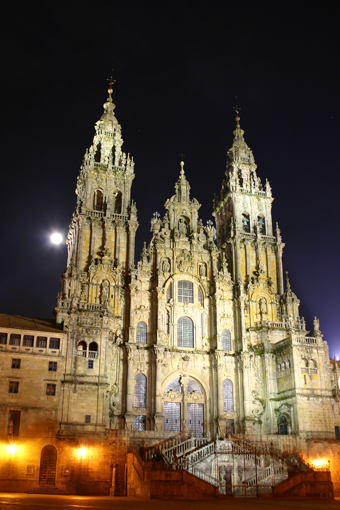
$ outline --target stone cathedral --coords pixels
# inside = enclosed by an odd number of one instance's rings
[[[138,226],[137,210],[132,191],[135,168],[133,158],[124,152],[121,128],[115,116],[111,82],[103,114],[96,124],[92,146],[86,151],[76,186],[77,201],[67,236],[68,259],[55,309],[55,321],[0,314],[0,490],[22,490],[50,484],[72,492],[122,495],[133,494],[128,490],[127,452],[130,445],[151,447],[166,441],[185,441],[195,437],[206,450],[207,462],[203,470],[220,483],[218,454],[226,449],[232,437],[274,444],[281,450],[303,451],[308,457],[317,442],[327,451],[340,480],[340,363],[329,359],[329,351],[315,316],[312,335],[306,329],[304,318],[299,315],[299,301],[283,272],[282,257],[284,245],[278,225],[273,229],[271,209],[273,199],[270,184],[259,176],[252,151],[247,145],[237,112],[234,139],[228,152],[225,174],[219,195],[214,198],[213,213],[215,224],[209,220],[205,226],[199,216],[200,204],[192,197],[182,161],[172,197],[165,200],[163,216],[155,212],[151,222],[152,236],[135,265],[135,237]],[[254,484],[254,465],[250,474],[234,470],[233,483]],[[234,469],[234,462],[225,456],[226,469]],[[8,479],[7,453],[12,474]],[[263,457],[262,473],[268,468]],[[281,463],[271,472],[283,470]],[[83,460],[86,445],[88,458]],[[214,446],[215,461],[210,455]],[[15,447],[21,454],[15,458]]]
[[[272,192],[268,180],[263,184],[259,176],[252,151],[246,144],[237,114],[233,143],[227,155],[227,166],[219,197],[214,200],[215,227],[210,220],[205,227],[199,216],[200,203],[192,197],[182,161],[174,193],[165,203],[165,213],[162,218],[157,212],[152,220],[152,238],[142,251],[141,258],[134,266],[135,233],[138,226],[136,205],[131,190],[134,177],[134,160],[122,151],[121,128],[115,116],[111,87],[103,115],[96,124],[93,144],[86,152],[77,183],[77,203],[67,238],[68,260],[55,310],[56,320],[68,334],[68,357],[66,366],[61,431],[82,430],[87,422],[100,432],[106,429],[147,430],[158,432],[184,432],[197,438],[208,433],[214,438],[229,432],[256,434],[297,434],[302,437],[319,432],[334,437],[334,425],[339,421],[338,408],[334,408],[332,374],[330,370],[328,347],[319,329],[319,322],[315,318],[313,336],[307,336],[304,319],[299,316],[299,301],[287,282],[285,291],[282,264],[283,243],[278,225],[273,229],[271,212]]]

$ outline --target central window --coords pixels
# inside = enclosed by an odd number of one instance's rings
[[[177,347],[187,347],[194,348],[194,328],[192,320],[188,317],[182,317],[178,320],[177,327]]]
[[[183,280],[182,280],[178,282],[178,302],[194,303],[193,283],[189,281]]]

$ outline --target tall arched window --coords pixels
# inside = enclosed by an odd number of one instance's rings
[[[93,206],[94,210],[98,211],[102,211],[103,209],[103,192],[100,190],[96,190],[94,193],[94,204]]]
[[[188,317],[182,317],[178,320],[177,327],[177,347],[194,347],[194,326],[192,320]]]
[[[136,343],[145,344],[147,343],[147,326],[145,322],[140,322],[137,324],[136,335]]]
[[[97,146],[95,156],[95,162],[100,163],[101,159],[101,143],[98,143]]]
[[[145,408],[146,406],[146,397],[147,383],[147,379],[145,375],[140,373],[135,376],[134,401],[134,407]]]
[[[225,329],[222,332],[222,349],[230,351],[231,349],[231,334],[229,330]]]
[[[257,220],[258,232],[261,234],[265,235],[266,233],[265,220],[263,216],[258,216]]]
[[[120,191],[116,194],[115,203],[115,211],[113,211],[117,214],[121,214],[122,204],[122,194]]]
[[[182,280],[178,282],[178,301],[181,302],[194,303],[193,283],[189,281],[185,280]]]
[[[249,214],[242,213],[242,223],[244,232],[250,233],[250,221]]]
[[[232,411],[234,410],[233,401],[233,384],[231,380],[227,379],[226,378],[223,382],[223,410],[226,411]]]
[[[286,416],[282,415],[280,418],[279,423],[279,434],[282,435],[288,435],[288,422]]]

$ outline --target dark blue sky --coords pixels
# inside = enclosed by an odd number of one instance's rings
[[[202,4],[195,2],[150,3],[146,2],[35,2],[9,5],[2,21],[3,79],[2,136],[2,231],[0,312],[41,317],[51,316],[66,261],[66,247],[50,247],[48,236],[54,228],[66,233],[75,204],[75,184],[85,149],[91,144],[94,124],[100,117],[107,94],[106,78],[113,72],[116,82],[113,96],[125,143],[122,149],[134,155],[136,176],[131,193],[137,204],[140,225],[137,235],[136,260],[144,242],[150,240],[149,221],[154,211],[164,212],[163,203],[170,197],[179,174],[179,153],[185,153],[185,169],[192,193],[202,205],[200,212],[204,222],[211,218],[213,194],[219,192],[224,175],[227,151],[233,141],[235,95],[241,107],[241,123],[247,143],[253,150],[261,179],[269,178],[273,192],[273,220],[279,222],[284,242],[284,271],[288,270],[292,287],[301,301],[301,312],[311,330],[313,315],[320,317],[320,327],[330,345],[330,353],[340,355],[339,289],[340,285],[338,208],[340,187],[338,146],[340,132],[338,32],[336,11],[311,2],[213,2]]]

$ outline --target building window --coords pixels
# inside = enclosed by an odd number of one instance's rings
[[[194,303],[193,283],[189,281],[183,280],[182,280],[178,282],[178,300],[179,302],[188,303]]]
[[[233,400],[233,384],[231,380],[227,379],[226,378],[223,382],[223,410],[226,411],[234,411]]]
[[[202,307],[203,305],[203,296],[201,291],[199,287],[198,289],[198,302],[199,302]]]
[[[36,347],[41,348],[46,348],[47,346],[47,337],[42,337],[38,336],[36,340]]]
[[[225,329],[222,332],[222,349],[225,350],[230,351],[231,349],[231,334],[229,330]]]
[[[98,355],[98,344],[95,342],[91,342],[89,345],[88,357],[94,359],[96,359]]]
[[[19,386],[19,382],[17,381],[10,381],[9,384],[8,394],[9,393],[17,394],[18,392]]]
[[[9,412],[8,434],[9,435],[14,436],[18,436],[19,434],[21,411],[17,411],[11,410]]]
[[[57,395],[56,394],[56,384],[47,384],[46,389],[46,395],[53,396]]]
[[[140,322],[137,324],[136,333],[136,343],[145,344],[147,343],[147,326],[145,322]]]
[[[11,334],[10,336],[9,345],[20,346],[21,340],[21,335],[17,334]]]
[[[185,347],[194,348],[194,328],[192,320],[188,317],[182,317],[178,320],[177,327],[177,347]]]
[[[122,193],[119,191],[116,195],[115,201],[115,205],[114,212],[117,214],[121,214],[122,206]]]
[[[34,336],[30,335],[24,335],[23,342],[23,346],[28,347],[33,347],[34,341]]]
[[[335,426],[335,438],[336,440],[340,440],[340,428],[339,426]]]
[[[100,141],[97,145],[96,149],[95,158],[94,157],[95,161],[95,162],[100,163],[101,159],[101,145]]]
[[[94,367],[94,363],[93,359],[89,359],[88,362],[88,369],[93,369]]]
[[[100,190],[96,190],[94,193],[94,210],[98,211],[102,211],[103,207],[103,192]]]
[[[258,232],[263,235],[265,235],[266,234],[265,221],[264,217],[262,216],[258,216],[257,220]]]
[[[165,393],[167,393],[171,391],[172,390],[177,392],[178,393],[182,393],[182,389],[179,378],[172,380],[167,386],[165,390]]]
[[[279,434],[282,435],[288,435],[288,422],[286,416],[282,415],[280,418],[279,423]]]
[[[146,416],[135,416],[134,419],[133,426],[133,430],[144,431],[146,430]]]
[[[85,423],[91,423],[91,415],[85,415]]]
[[[14,358],[13,357],[12,362],[11,368],[14,369],[20,369],[21,363],[21,359],[18,359]]]
[[[244,232],[249,233],[250,233],[250,222],[249,215],[244,213],[243,215],[242,213],[242,224]]]
[[[60,340],[59,338],[55,338],[51,337],[49,343],[49,348],[51,349],[55,349],[59,350],[60,348]]]
[[[49,361],[48,364],[48,371],[55,372],[57,371],[57,362]]]
[[[304,384],[307,385],[307,377],[308,376],[304,375]]]
[[[145,375],[140,373],[135,376],[134,401],[134,407],[145,408],[146,406],[146,397],[147,383],[147,379]]]
[[[0,333],[0,345],[6,345],[7,343],[7,333]]]

